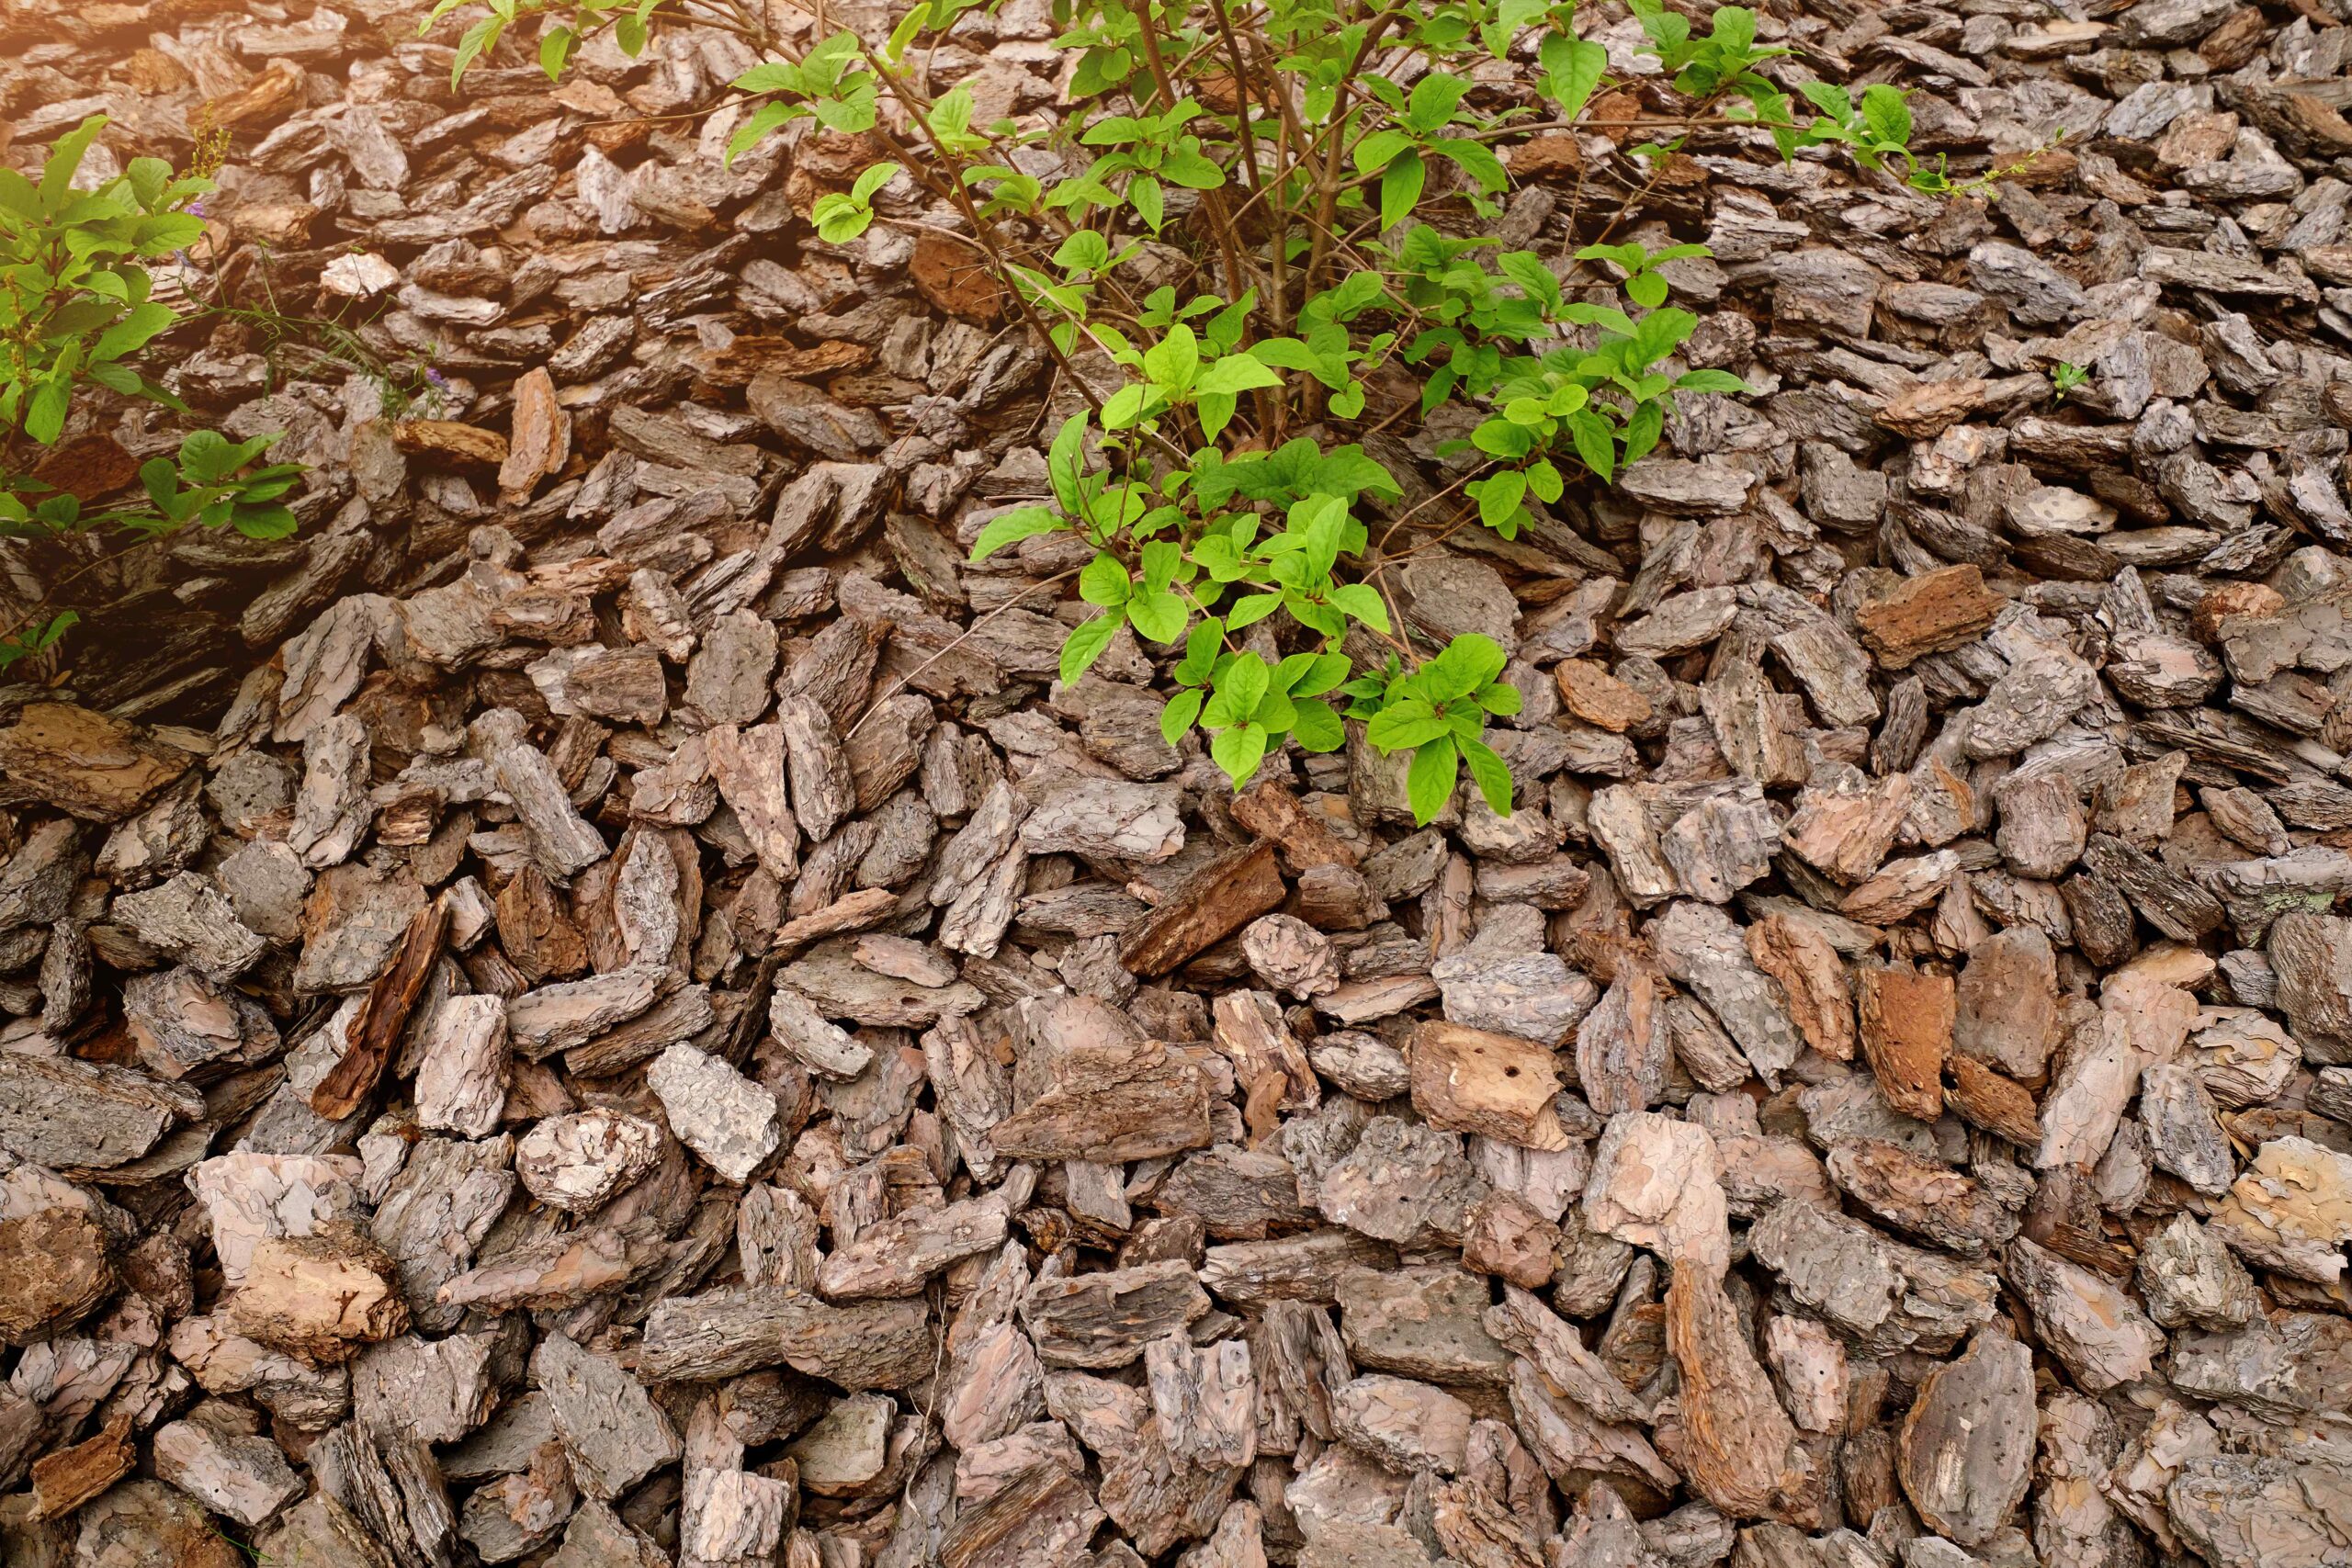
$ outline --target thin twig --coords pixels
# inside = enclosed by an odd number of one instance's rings
[[[906,689],[912,681],[967,641],[997,617],[1016,605],[1034,592],[1058,583],[1075,575],[1078,569],[1066,570],[1020,591],[1002,604],[977,618],[969,627],[892,683],[888,688],[875,697],[864,715],[853,724],[842,738],[844,743],[853,739],[884,702]]]

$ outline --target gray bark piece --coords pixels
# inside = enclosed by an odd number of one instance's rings
[[[506,1004],[507,1033],[523,1055],[536,1061],[582,1045],[651,1008],[668,974],[666,964],[644,963],[582,980],[547,985],[510,998]]]
[[[269,944],[259,935],[242,924],[215,883],[200,872],[182,872],[158,887],[117,897],[112,904],[112,919],[137,938],[177,962],[185,963],[215,982],[225,983],[238,978],[262,958]]]
[[[2274,1417],[2290,1417],[2341,1409],[2340,1392],[2352,1370],[2352,1333],[2344,1319],[2324,1314],[2284,1312],[2259,1318],[2244,1329],[2223,1334],[2183,1334],[2174,1350],[2169,1375],[2175,1386],[2195,1397],[2247,1405]]]
[[[159,1428],[152,1438],[157,1476],[203,1503],[208,1508],[250,1529],[264,1524],[277,1510],[302,1496],[307,1488],[274,1441],[260,1435],[251,1413],[225,1404],[207,1401],[184,1418]]]
[[[587,1350],[559,1331],[543,1338],[530,1359],[530,1377],[548,1397],[554,1426],[569,1453],[572,1476],[586,1495],[607,1501],[621,1496],[651,1472],[678,1459],[683,1448],[670,1422],[635,1378],[611,1359]]]
[[[520,739],[499,745],[490,757],[500,791],[511,800],[529,837],[533,857],[542,873],[554,882],[565,885],[574,874],[605,858],[609,850],[600,833],[577,812],[547,755]]]
[[[312,870],[340,863],[352,855],[374,818],[374,807],[370,800],[370,738],[365,723],[355,714],[339,714],[311,729],[303,744],[304,773],[293,802],[293,816],[286,842]]]
[[[1923,1521],[1941,1535],[1970,1548],[1993,1540],[2023,1500],[2030,1482],[2037,1427],[2032,1358],[2030,1348],[1995,1330],[1980,1331],[1962,1356],[1929,1373],[1900,1430],[1898,1472],[1905,1491]]]
[[[1890,1240],[1859,1223],[1804,1201],[1783,1201],[1751,1227],[1747,1237],[1758,1259],[1777,1273],[1796,1300],[1868,1348],[1881,1352],[1914,1348],[1939,1355],[1993,1316],[1998,1286],[1994,1275]]]
[[[2278,979],[2277,1003],[2310,1061],[2324,1065],[2352,1064],[2352,919],[2315,913],[2291,913],[2279,916],[2271,925],[2266,951]]]
[[[1484,1320],[1489,1298],[1487,1282],[1457,1267],[1440,1266],[1395,1271],[1356,1268],[1341,1275],[1337,1291],[1341,1306],[1340,1333],[1350,1357],[1357,1366],[1447,1384],[1501,1388],[1507,1381],[1511,1353],[1491,1337]]]
[[[395,1259],[413,1325],[429,1332],[445,1332],[455,1325],[462,1313],[441,1298],[443,1288],[471,1263],[475,1251],[514,1197],[511,1140],[503,1135],[478,1141],[432,1137],[419,1139],[379,1205],[369,1231],[375,1240]]]
[[[769,1018],[773,1036],[793,1058],[820,1076],[841,1081],[854,1080],[872,1064],[873,1051],[823,1017],[807,998],[786,987],[777,987],[771,999]]]
[[[378,1435],[410,1437],[431,1443],[456,1442],[484,1421],[497,1400],[497,1385],[491,1370],[492,1344],[486,1337],[468,1334],[429,1342],[409,1334],[368,1348],[354,1364],[352,1375],[354,1414]]]
[[[204,1099],[193,1089],[121,1066],[0,1048],[0,1148],[33,1164],[62,1169],[115,1168],[145,1156],[175,1123],[204,1116]]]
[[[775,1094],[690,1044],[672,1045],[647,1068],[647,1085],[661,1100],[673,1133],[727,1181],[741,1184],[775,1149],[781,1137]]]
[[[1210,1303],[1190,1265],[1178,1258],[1125,1269],[1062,1278],[1042,1277],[1032,1283],[1019,1311],[1042,1359],[1049,1366],[1102,1370],[1128,1365],[1141,1357],[1148,1343],[1186,1327],[1209,1311]]]
[[[1444,1016],[1449,1021],[1555,1045],[1563,1043],[1599,998],[1599,987],[1554,953],[1492,954],[1464,953],[1439,959],[1430,971],[1442,992]]]
[[[734,726],[716,726],[705,734],[711,773],[720,795],[733,810],[763,869],[780,880],[791,879],[799,870],[799,828],[787,798],[786,749],[782,724],[771,723],[740,730]]]
[[[2098,1276],[2021,1236],[2011,1243],[2006,1263],[2006,1278],[2032,1314],[2038,1340],[2054,1354],[2084,1387],[2098,1393],[2148,1374],[2165,1337],[2128,1296]]]
[[[2139,1119],[2146,1129],[2154,1163],[2204,1194],[2218,1197],[2228,1190],[2235,1175],[2235,1158],[2199,1069],[2184,1062],[2150,1066],[2142,1075]]]
[[[573,1213],[589,1213],[654,1167],[665,1145],[661,1128],[648,1120],[603,1108],[543,1118],[517,1141],[514,1150],[514,1172],[527,1191],[552,1209]]]
[[[869,1302],[835,1307],[806,1294],[767,1287],[725,1286],[693,1296],[673,1296],[658,1303],[647,1321],[637,1371],[646,1381],[717,1381],[783,1364],[850,1389],[902,1388],[933,1371],[936,1348],[921,1302]]]
[[[2323,1459],[2253,1458],[2214,1454],[2188,1457],[2165,1492],[2170,1522],[2212,1568],[2331,1568],[2346,1560],[2344,1519],[2352,1517],[2352,1468]]]
[[[776,722],[782,732],[786,759],[793,812],[812,840],[823,840],[857,808],[857,791],[842,742],[826,710],[810,696],[792,693],[778,700]]]
[[[1004,1199],[993,1194],[894,1217],[862,1228],[854,1239],[839,1247],[820,1263],[817,1277],[818,1291],[831,1301],[909,1297],[920,1294],[933,1275],[964,1258],[998,1250],[1006,1238],[1009,1218]]]
[[[1021,842],[1031,854],[1064,852],[1088,856],[1107,856],[1149,863],[1167,860],[1183,845],[1185,832],[1179,809],[1180,795],[1176,786],[1064,775],[1035,780],[1028,792],[1035,807],[1021,826]]]
[[[1629,1111],[1612,1116],[1598,1145],[1584,1197],[1585,1222],[1594,1230],[1655,1251],[1669,1261],[1690,1261],[1719,1277],[1729,1266],[1730,1244],[1727,1212],[1719,1179],[1720,1156],[1706,1129],[1655,1112]]]
[[[777,660],[778,637],[776,626],[751,610],[735,610],[716,619],[688,665],[684,701],[716,725],[752,725],[758,720],[769,703],[769,685]]]
[[[2181,1214],[2141,1247],[2135,1275],[2152,1316],[2160,1324],[2172,1328],[2193,1325],[2219,1331],[2245,1326],[2256,1311],[2257,1300],[2253,1278],[2213,1232],[2192,1215]]]
[[[473,1139],[486,1136],[497,1129],[506,1097],[509,1064],[506,1005],[495,996],[470,995],[447,998],[433,1011],[425,1026],[425,1043],[415,1077],[414,1093],[420,1124],[429,1129],[456,1132]]]
[[[1778,1084],[1778,1075],[1795,1063],[1804,1044],[1788,1015],[1779,986],[1753,964],[1739,930],[1724,911],[1711,905],[1685,900],[1675,903],[1650,929],[1661,967],[1670,977],[1690,988],[1713,1012],[1768,1085]]]

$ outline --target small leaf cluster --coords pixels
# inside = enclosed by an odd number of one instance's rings
[[[1478,633],[1457,636],[1444,650],[1408,671],[1394,660],[1384,671],[1349,682],[1343,690],[1351,700],[1347,716],[1367,720],[1367,739],[1385,752],[1412,750],[1407,782],[1408,802],[1419,823],[1433,819],[1453,795],[1460,768],[1465,763],[1482,796],[1495,812],[1509,815],[1513,791],[1507,764],[1481,738],[1487,716],[1510,716],[1521,711],[1520,690],[1498,680],[1508,660],[1502,647]]]
[[[1758,17],[1752,9],[1735,6],[1718,6],[1710,19],[1710,31],[1703,38],[1696,35],[1689,17],[1665,7],[1661,0],[1629,0],[1630,7],[1648,40],[1646,48],[1658,58],[1679,93],[1705,101],[1731,94],[1745,101],[1732,111],[1732,117],[1771,126],[1786,125],[1790,118],[1790,100],[1780,87],[1755,70],[1762,62],[1789,54],[1788,49],[1757,45]]]
[[[75,388],[85,381],[125,394],[172,401],[129,362],[178,319],[173,309],[152,299],[153,279],[141,262],[184,250],[202,236],[202,220],[180,209],[213,188],[209,181],[174,177],[169,164],[153,158],[133,159],[123,174],[95,190],[76,190],[71,182],[107,119],[94,115],[57,140],[37,184],[13,170],[0,169],[0,423],[46,446],[60,437]]]
[[[1379,223],[1384,231],[1403,221],[1422,199],[1431,158],[1445,158],[1471,177],[1484,198],[1498,196],[1507,188],[1508,179],[1498,155],[1483,141],[1465,136],[1445,134],[1456,120],[1470,82],[1459,76],[1431,73],[1414,85],[1409,94],[1382,77],[1369,77],[1364,85],[1374,99],[1388,110],[1392,124],[1362,136],[1350,152],[1358,174],[1379,178]],[[1488,217],[1500,211],[1491,201],[1477,201],[1473,209]]]
[[[1746,384],[1727,372],[1704,368],[1672,373],[1657,367],[1687,341],[1698,323],[1691,312],[1663,305],[1668,285],[1656,269],[1660,264],[1711,254],[1702,245],[1678,245],[1653,254],[1638,244],[1594,244],[1578,251],[1578,259],[1611,262],[1627,273],[1620,287],[1631,301],[1654,306],[1637,319],[1616,308],[1565,299],[1559,282],[1548,270],[1516,269],[1546,318],[1596,329],[1597,338],[1589,348],[1561,347],[1534,357],[1509,358],[1493,389],[1496,412],[1476,426],[1471,444],[1504,467],[1468,485],[1483,523],[1510,538],[1528,517],[1528,497],[1550,503],[1559,501],[1568,479],[1555,458],[1569,448],[1585,469],[1605,483],[1656,447],[1676,393],[1740,392]]]
[[[2086,367],[2065,361],[2058,361],[2052,368],[2050,376],[2054,396],[2062,400],[2075,389],[2086,384],[2091,377]]]
[[[299,465],[254,466],[277,434],[236,442],[210,430],[187,433],[175,456],[152,457],[139,471],[146,501],[100,506],[34,476],[25,459],[62,436],[76,396],[92,387],[186,411],[176,399],[141,371],[138,362],[159,336],[179,323],[178,312],[153,299],[153,279],[144,262],[185,251],[203,235],[202,220],[191,208],[214,186],[208,178],[176,175],[162,159],[134,158],[119,175],[91,188],[75,188],[75,176],[108,120],[95,115],[56,140],[37,180],[0,168],[0,537],[34,537],[105,527],[160,535],[190,522],[271,540],[294,532],[297,517],[285,502],[302,472]],[[69,611],[38,615],[25,624],[0,629],[0,668],[52,646],[79,618]]]
[[[874,218],[870,200],[899,172],[899,164],[887,162],[872,165],[862,172],[847,192],[827,192],[817,197],[812,204],[811,221],[820,239],[831,243],[845,243],[865,231]]]

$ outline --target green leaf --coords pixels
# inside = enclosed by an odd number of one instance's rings
[[[1508,177],[1498,158],[1485,143],[1468,139],[1445,139],[1433,143],[1434,149],[1455,164],[1467,174],[1488,194],[1499,193],[1508,187]]]
[[[1558,502],[1564,491],[1564,482],[1558,470],[1549,458],[1536,460],[1524,472],[1530,492],[1547,505]]]
[[[730,165],[734,159],[755,146],[768,135],[792,119],[802,116],[806,112],[781,101],[772,100],[763,104],[746,122],[729,139],[724,161]]]
[[[1420,672],[1435,700],[1443,702],[1476,692],[1493,681],[1509,660],[1504,649],[1490,638],[1476,633],[1457,634],[1443,650],[1424,664]]]
[[[1581,113],[1601,79],[1607,65],[1607,49],[1599,42],[1555,34],[1544,39],[1540,51],[1540,62],[1548,79],[1544,88],[1559,106],[1561,118],[1572,121]]]
[[[1341,584],[1332,590],[1329,597],[1329,602],[1341,612],[1384,636],[1390,634],[1391,625],[1385,604],[1377,591],[1370,585],[1361,582]]]
[[[1458,743],[1462,756],[1467,761],[1472,777],[1490,808],[1499,816],[1510,817],[1512,807],[1512,779],[1507,765],[1492,749],[1480,740],[1463,740]]]
[[[1606,482],[1612,478],[1615,457],[1613,435],[1607,421],[1596,412],[1587,408],[1567,416],[1567,424],[1578,456],[1591,471]]]
[[[1385,167],[1399,154],[1414,146],[1413,138],[1404,131],[1390,129],[1374,132],[1357,141],[1351,150],[1351,157],[1357,173],[1366,175]]]
[[[1258,655],[1246,649],[1237,654],[1216,681],[1216,694],[1227,704],[1236,722],[1244,721],[1254,716],[1271,683],[1271,671]]]
[[[1106,608],[1123,607],[1130,597],[1130,579],[1126,567],[1114,556],[1106,552],[1096,555],[1080,572],[1079,582],[1080,597],[1087,603]]]
[[[1059,668],[1059,680],[1066,686],[1073,683],[1098,660],[1121,624],[1121,616],[1106,614],[1083,623],[1070,633],[1062,651]]]
[[[1267,592],[1245,596],[1235,601],[1228,613],[1228,626],[1235,630],[1239,630],[1264,618],[1282,604],[1282,595],[1278,592]]]
[[[1711,41],[1716,44],[1728,55],[1744,56],[1753,46],[1757,31],[1757,17],[1754,11],[1742,6],[1721,6],[1713,14]]]
[[[43,445],[54,443],[62,433],[71,397],[70,382],[60,379],[43,382],[34,389],[26,412],[24,429],[34,440]]]
[[[62,209],[71,192],[71,183],[91,144],[108,123],[107,116],[95,115],[84,118],[74,130],[58,137],[45,164],[38,190],[40,210],[53,216]]]
[[[1223,730],[1213,738],[1210,748],[1212,758],[1238,790],[1257,771],[1268,748],[1269,731],[1261,725],[1244,723]]]
[[[1224,171],[1211,160],[1188,147],[1181,147],[1164,155],[1159,166],[1159,177],[1170,183],[1191,189],[1216,189],[1227,183]]]
[[[1426,182],[1426,169],[1418,152],[1408,151],[1396,157],[1386,167],[1382,177],[1380,197],[1381,226],[1384,231],[1393,227],[1409,216],[1421,196]]]
[[[1525,476],[1518,471],[1505,470],[1488,476],[1481,484],[1478,499],[1480,520],[1487,526],[1499,530],[1515,517],[1522,506],[1527,487]]]
[[[1745,393],[1749,389],[1742,378],[1729,372],[1718,369],[1701,369],[1686,372],[1676,379],[1676,389],[1704,393]]]
[[[1171,673],[1182,685],[1203,685],[1208,681],[1221,648],[1225,626],[1216,618],[1208,617],[1196,626],[1187,638],[1185,655]]]
[[[873,212],[865,201],[844,193],[830,192],[819,196],[811,206],[811,220],[820,238],[829,243],[844,244],[861,235],[871,223]]]
[[[543,72],[551,82],[560,80],[577,40],[577,35],[569,28],[560,26],[551,28],[541,38],[538,52],[538,62]]]
[[[1282,378],[1250,353],[1234,353],[1215,361],[1200,373],[1193,384],[1196,393],[1235,394],[1251,389],[1280,387]]]
[[[1869,130],[1880,141],[1907,148],[1912,130],[1912,118],[1904,92],[1885,85],[1874,85],[1864,88],[1860,104],[1861,117]]]
[[[1418,746],[1446,734],[1447,725],[1430,703],[1418,697],[1401,699],[1374,715],[1367,725],[1367,739],[1385,753]]]
[[[1155,592],[1166,590],[1174,580],[1182,560],[1182,547],[1171,540],[1155,540],[1144,545],[1140,550],[1138,562],[1146,590]]]
[[[1655,448],[1662,432],[1665,406],[1661,400],[1643,402],[1627,422],[1624,435],[1623,460],[1628,464],[1638,461]]]
[[[453,90],[458,86],[465,72],[474,61],[495,45],[507,25],[503,18],[492,16],[476,23],[462,34],[456,49],[450,79]],[[644,24],[626,16],[616,28],[616,36],[627,53],[636,53],[627,46],[628,28],[634,22],[639,50],[643,48]]]
[[[297,531],[299,521],[291,510],[280,504],[262,506],[238,506],[232,514],[232,522],[238,534],[259,542],[288,537]]]
[[[108,327],[99,337],[89,352],[92,362],[112,361],[139,349],[176,321],[176,313],[168,306],[149,302],[136,306],[122,320]]]
[[[1453,793],[1458,771],[1458,755],[1453,739],[1442,736],[1424,744],[1416,750],[1408,773],[1407,786],[1408,798],[1417,826],[1426,826],[1443,810]]]
[[[1645,271],[1630,276],[1623,285],[1625,293],[1634,302],[1646,308],[1655,308],[1663,304],[1668,294],[1668,282],[1656,272]]]
[[[1144,354],[1142,368],[1150,380],[1172,397],[1192,387],[1199,366],[1198,342],[1191,327],[1181,322],[1171,325],[1161,341]]]
[[[1327,703],[1306,700],[1296,703],[1290,733],[1302,748],[1311,752],[1326,753],[1337,750],[1345,743],[1345,727],[1338,715]]]
[[[1137,423],[1144,415],[1145,409],[1158,395],[1154,387],[1142,383],[1131,383],[1119,389],[1103,403],[1102,417],[1104,427],[1111,430],[1123,429]]]
[[[1129,600],[1126,606],[1128,620],[1137,632],[1155,643],[1169,644],[1182,635],[1188,613],[1184,601],[1171,592],[1141,593]]]
[[[1032,536],[1057,531],[1067,526],[1065,521],[1057,513],[1041,505],[1016,509],[1001,514],[984,525],[976,539],[969,558],[975,562],[983,560],[1002,547]]]
[[[1408,129],[1427,136],[1449,122],[1471,84],[1464,78],[1432,70],[1417,83],[1409,95],[1403,118]]]
[[[885,57],[894,62],[903,60],[906,50],[930,22],[930,6],[927,2],[915,5],[899,23],[888,39],[885,50]]]
[[[1059,428],[1048,452],[1048,474],[1057,501],[1065,511],[1075,511],[1079,502],[1079,482],[1083,470],[1083,445],[1089,416],[1082,412],[1068,418]]]
[[[1351,663],[1344,653],[1329,652],[1316,655],[1306,672],[1293,684],[1292,693],[1295,697],[1313,697],[1336,688],[1351,673]]]
[[[1138,175],[1130,181],[1125,193],[1128,202],[1156,235],[1161,229],[1164,220],[1164,194],[1159,182],[1150,176]]]
[[[1846,89],[1834,84],[1815,80],[1799,84],[1799,91],[1817,110],[1841,122],[1853,118],[1852,101]]]
[[[1197,687],[1179,692],[1163,708],[1159,722],[1159,729],[1165,742],[1173,748],[1184,733],[1190,729],[1199,716],[1206,694]]]
[[[1510,683],[1498,681],[1488,684],[1476,694],[1476,703],[1485,712],[1498,716],[1510,716],[1521,712],[1524,698],[1519,689]]]
[[[1522,251],[1508,253],[1498,258],[1498,266],[1504,275],[1519,285],[1527,295],[1547,309],[1556,308],[1562,300],[1562,290],[1558,278],[1535,253]]]

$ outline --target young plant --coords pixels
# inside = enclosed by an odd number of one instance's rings
[[[91,189],[75,188],[75,175],[107,119],[95,115],[57,139],[37,181],[0,168],[0,537],[37,537],[104,528],[161,533],[190,521],[265,539],[291,533],[296,518],[283,502],[300,469],[292,466],[251,467],[276,434],[238,443],[202,430],[187,435],[176,457],[153,457],[139,470],[149,505],[123,501],[101,505],[38,477],[40,451],[61,439],[75,400],[91,387],[187,411],[138,368],[143,350],[180,319],[173,309],[153,299],[153,280],[143,261],[184,251],[204,232],[195,204],[214,186],[153,158],[133,158],[120,175]],[[18,626],[0,627],[0,669],[52,646],[79,616],[38,610]]]
[[[1348,716],[1367,720],[1367,738],[1384,751],[1414,750],[1407,779],[1408,801],[1417,821],[1426,823],[1442,811],[1454,790],[1459,767],[1466,762],[1475,784],[1492,810],[1509,815],[1513,792],[1508,766],[1481,738],[1487,716],[1515,716],[1522,706],[1520,690],[1498,680],[1507,661],[1503,649],[1477,633],[1455,637],[1442,652],[1408,672],[1392,659],[1387,670],[1350,682],[1344,690],[1352,700]]]
[[[1701,29],[1659,0],[1629,4],[1688,112],[1645,121],[1624,206],[1577,205],[1573,264],[1490,239],[1511,183],[1500,150],[1522,117],[1585,129],[1610,67],[1570,0],[1450,0],[1421,6],[1336,6],[1328,0],[1057,1],[1068,103],[1052,123],[980,122],[967,88],[926,94],[915,64],[956,57],[972,0],[918,0],[879,45],[830,24],[820,0],[791,0],[818,22],[808,46],[784,49],[754,0],[491,0],[460,38],[458,74],[518,26],[536,29],[541,67],[560,75],[583,39],[605,30],[631,56],[662,18],[733,33],[761,55],[737,80],[730,157],[787,124],[872,140],[889,161],[814,200],[808,221],[825,242],[856,243],[882,186],[900,171],[944,208],[1089,409],[1060,425],[1046,458],[1051,499],[987,519],[971,552],[983,562],[1045,533],[1075,533],[1086,545],[1060,678],[1080,680],[1123,632],[1164,655],[1162,733],[1172,746],[1193,731],[1238,787],[1287,744],[1321,751],[1345,744],[1352,721],[1372,748],[1409,755],[1408,796],[1424,822],[1443,809],[1464,770],[1497,811],[1510,808],[1510,780],[1484,728],[1518,711],[1499,646],[1476,636],[1433,644],[1394,616],[1382,574],[1455,529],[1484,526],[1511,538],[1573,490],[1610,484],[1659,445],[1680,398],[1745,391],[1736,376],[1687,363],[1695,316],[1671,304],[1673,264],[1707,254],[1698,245],[1609,243],[1684,139],[1704,133],[1771,141],[1782,157],[1836,141],[1865,167],[1915,169],[1902,96],[1875,86],[1853,101],[1814,94],[1818,119],[1797,122],[1788,49],[1762,41],[1755,10],[1719,6]],[[1365,452],[1366,434],[1452,405],[1470,434],[1454,482],[1406,508],[1404,485]],[[1481,87],[1492,62],[1532,57],[1543,106],[1531,111]]]
[[[2069,362],[2060,361],[2054,365],[2050,374],[2054,397],[2062,400],[2073,391],[2087,383],[2090,372],[2086,368]]]

